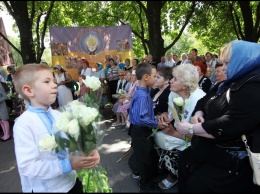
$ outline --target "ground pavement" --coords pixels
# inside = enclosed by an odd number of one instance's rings
[[[132,173],[128,165],[128,160],[129,156],[125,157],[121,161],[117,162],[130,147],[130,142],[131,138],[128,136],[127,131],[123,132],[120,127],[118,128],[111,127],[112,122],[116,119],[112,117],[112,113],[111,109],[104,109],[103,113],[106,120],[105,121],[107,124],[107,128],[106,133],[103,139],[102,143],[99,148],[99,152],[101,157],[101,165],[107,169],[107,175],[109,179],[109,185],[112,189],[114,193],[134,193],[139,192],[138,181],[132,177]],[[14,144],[13,139],[5,142],[0,142],[0,193],[13,192],[22,192],[20,182],[20,178],[18,173],[14,151]],[[163,193],[177,193],[177,185],[167,190],[162,190]]]

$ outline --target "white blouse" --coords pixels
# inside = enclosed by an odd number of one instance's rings
[[[82,69],[81,71],[81,75],[87,76],[91,76],[92,74],[92,69],[90,68],[85,68],[87,69]]]
[[[56,81],[58,84],[62,82],[63,81],[65,81],[65,77],[63,72],[60,76],[57,74],[55,74]]]

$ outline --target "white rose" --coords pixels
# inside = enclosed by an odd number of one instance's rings
[[[75,100],[71,101],[68,105],[68,107],[72,107],[76,105],[81,105],[82,103],[77,100]]]
[[[60,116],[56,121],[56,127],[59,128],[57,129],[66,133],[68,130],[68,124],[70,121],[72,117],[71,113],[66,111],[67,112],[62,112]]]
[[[78,105],[71,106],[70,109],[72,113],[74,119],[75,118],[80,118],[82,115],[83,110],[87,107],[83,104],[76,104]]]
[[[57,146],[54,135],[46,134],[44,135],[43,135],[39,142],[39,150],[42,151],[50,151],[56,148]]]
[[[87,87],[93,90],[94,91],[98,90],[101,86],[101,82],[100,82],[99,78],[98,78],[94,76],[86,76],[86,79],[81,81],[83,81],[83,82],[86,86]]]
[[[86,107],[83,109],[82,110],[80,118],[81,123],[85,126],[87,126],[87,125],[95,120],[99,113],[97,109],[96,108]]]
[[[74,138],[77,142],[80,132],[80,130],[79,125],[77,119],[72,119],[68,124],[68,132],[70,136],[74,137]]]
[[[176,97],[178,98],[174,98],[173,101],[177,106],[183,106],[184,102],[182,97]]]

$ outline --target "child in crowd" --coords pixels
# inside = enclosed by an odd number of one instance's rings
[[[22,189],[23,192],[66,192],[71,193],[78,192],[82,192],[82,184],[76,176],[76,171],[85,168],[92,168],[99,162],[100,158],[99,153],[96,151],[92,153],[89,157],[81,156],[75,156],[70,153],[70,157],[63,158],[59,157],[51,151],[39,151],[39,142],[44,135],[54,133],[52,126],[61,113],[57,110],[53,110],[50,105],[55,101],[57,94],[57,85],[54,81],[53,73],[51,68],[44,64],[27,64],[17,69],[17,70],[13,80],[16,91],[29,103],[25,111],[16,120],[13,128],[15,148],[15,152],[19,174],[20,174]],[[66,137],[65,133],[61,132],[62,135]]]
[[[156,151],[154,148],[154,142],[153,138],[149,138],[152,132],[152,128],[158,128],[162,129],[168,126],[168,123],[159,122],[154,118],[153,103],[151,97],[150,98],[149,88],[153,86],[155,82],[156,72],[156,68],[148,63],[141,63],[136,70],[136,75],[139,83],[131,101],[129,110],[130,124],[130,134],[132,138],[132,144],[134,152],[136,156],[137,165],[137,169],[140,174],[140,192],[159,192],[160,190],[157,184],[155,184],[153,179],[157,177],[158,163],[158,156]]]

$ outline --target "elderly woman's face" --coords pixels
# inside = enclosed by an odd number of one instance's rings
[[[226,79],[226,68],[222,66],[223,67],[220,66],[215,69],[215,73],[216,81],[219,82],[220,82]]]
[[[173,77],[170,81],[170,90],[178,94],[180,92],[184,90],[186,90],[185,84],[184,86],[182,83],[180,77]]]

